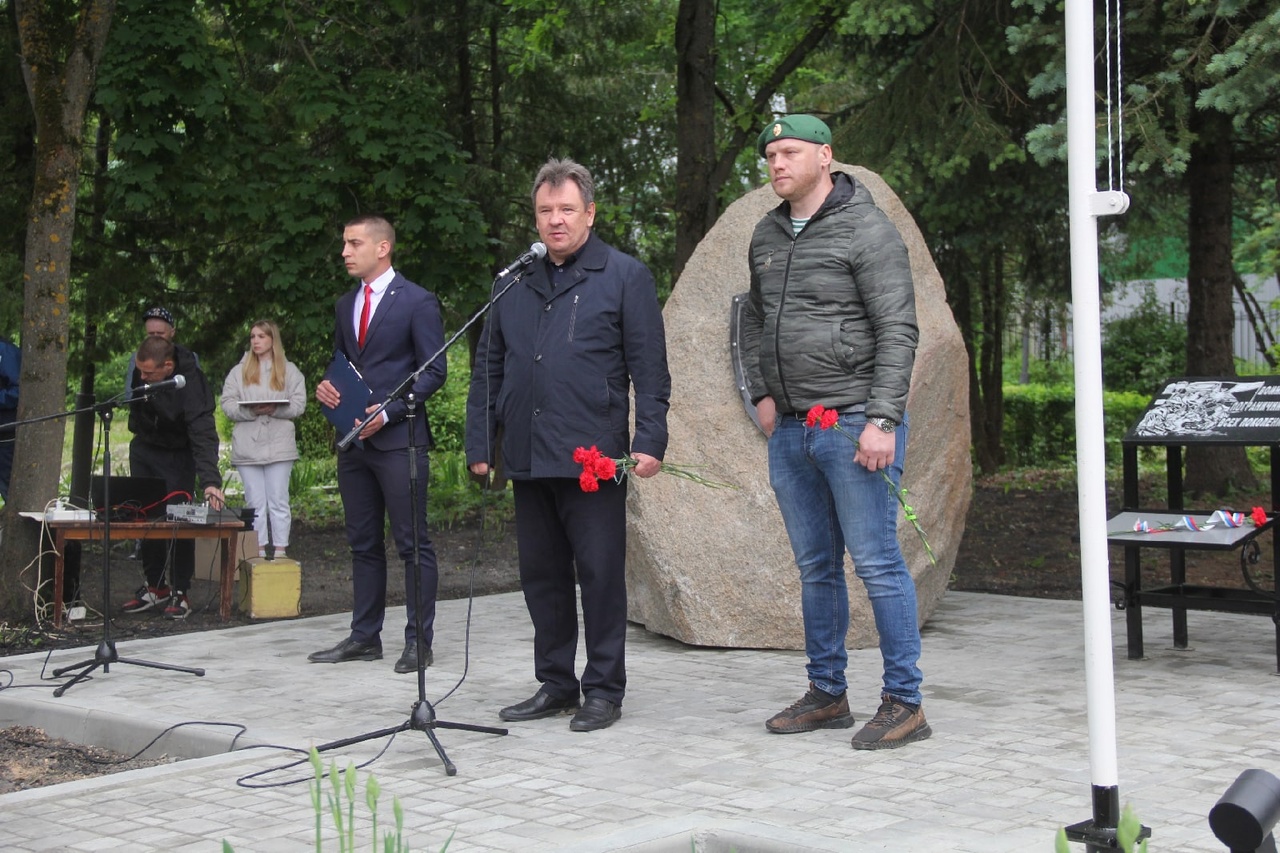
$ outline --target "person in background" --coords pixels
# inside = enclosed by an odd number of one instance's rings
[[[21,349],[8,339],[0,338],[0,425],[12,424],[16,421],[21,369]],[[10,478],[13,464],[16,433],[11,429],[0,430],[0,496],[7,504]]]
[[[149,337],[160,337],[173,343],[176,331],[174,318],[171,312],[163,306],[156,305],[146,310],[143,315],[144,333]],[[136,352],[130,355],[125,374],[125,388],[130,389],[136,366]],[[190,350],[175,343],[175,349],[180,352],[184,350],[196,366],[200,366],[198,355]]]
[[[173,343],[176,329],[173,315],[167,308],[157,305],[146,310],[142,315],[145,335],[149,337],[158,337]],[[200,366],[198,354],[174,342],[175,352],[184,362],[194,363],[196,367]],[[130,354],[125,374],[125,391],[131,390],[136,367],[136,352]],[[69,543],[67,558],[70,564],[79,565],[79,543]],[[133,552],[129,555],[129,559],[137,559],[141,558],[142,540],[135,540]],[[78,567],[76,571],[78,577]]]
[[[899,488],[907,442],[907,400],[918,337],[912,276],[907,249],[898,231],[862,184],[846,173],[832,171],[831,131],[814,116],[794,115],[771,122],[758,138],[758,152],[767,162],[771,185],[783,202],[757,223],[749,248],[750,282],[742,346],[749,390],[768,439],[769,475],[800,573],[809,690],[802,698],[766,721],[767,731],[782,734],[853,726],[846,689],[849,606],[844,564],[846,547],[870,600],[883,659],[883,684],[878,712],[852,738],[853,749],[895,749],[931,735],[922,707],[917,594],[896,537],[898,506],[884,474]],[[838,411],[840,427],[859,441],[856,447],[835,430],[807,424],[809,409],[818,405]]]
[[[667,419],[671,385],[667,362],[664,326],[653,277],[644,264],[610,246],[594,234],[594,183],[589,170],[572,160],[551,159],[538,171],[531,193],[536,225],[548,253],[493,307],[479,341],[467,404],[466,457],[471,473],[485,477],[496,462],[495,438],[501,428],[504,472],[513,482],[521,586],[534,628],[534,669],[540,687],[531,698],[500,710],[502,721],[527,721],[573,712],[569,728],[577,733],[607,728],[619,719],[626,686],[625,649],[627,606],[625,570],[627,477],[599,481],[597,492],[583,492],[575,449],[590,447],[611,458],[634,457],[634,475],[648,478],[659,473],[668,441]],[[575,665],[579,629],[575,584],[580,585],[587,661],[580,680]],[[635,432],[632,438],[629,391],[635,390]]]
[[[233,423],[231,461],[242,479],[246,503],[255,510],[255,525],[259,546],[259,556],[265,556],[268,541],[272,544],[274,558],[286,558],[290,538],[291,518],[289,487],[291,470],[298,456],[294,420],[302,414],[306,405],[305,380],[298,368],[286,359],[278,327],[274,322],[262,320],[252,325],[248,350],[238,365],[227,374],[221,394],[221,409]]]
[[[385,533],[388,518],[400,559],[404,562],[407,618],[404,649],[393,668],[396,673],[410,673],[433,662],[432,641],[438,579],[437,558],[427,530],[428,451],[432,443],[425,403],[446,381],[446,360],[442,357],[425,364],[444,347],[444,328],[437,296],[409,281],[391,266],[396,234],[390,222],[379,216],[365,215],[349,221],[344,228],[342,257],[347,271],[359,284],[336,300],[334,346],[358,370],[370,391],[370,400],[359,402],[367,415],[418,368],[424,367],[413,387],[415,417],[409,422],[409,404],[403,397],[392,402],[375,418],[363,419],[359,440],[338,453],[337,471],[352,559],[353,611],[349,635],[332,648],[311,653],[309,661],[321,663],[380,660],[382,656],[381,632],[386,608],[387,564]],[[316,400],[333,410],[341,404],[341,393],[327,375],[316,388]],[[416,458],[416,496],[409,480],[410,422]],[[423,654],[418,657],[418,596],[422,600]],[[415,565],[415,526],[418,545]]]
[[[129,387],[135,392],[130,406],[128,426],[134,437],[130,444],[130,469],[133,476],[162,478],[170,492],[192,493],[198,475],[205,499],[213,509],[223,509],[222,481],[218,468],[219,438],[215,426],[212,395],[205,376],[186,350],[180,350],[162,336],[145,338],[136,353],[134,374]],[[161,606],[166,619],[184,619],[190,611],[188,593],[194,572],[194,540],[178,540],[174,545],[173,567],[168,587],[164,583],[164,571],[170,542],[162,540],[145,540],[140,551],[147,583],[122,608],[132,614]],[[161,383],[178,374],[186,378],[184,387],[163,389],[141,397],[141,385]]]

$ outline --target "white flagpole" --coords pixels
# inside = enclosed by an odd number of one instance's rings
[[[1100,292],[1098,257],[1098,216],[1122,214],[1128,207],[1128,197],[1121,191],[1098,192],[1095,184],[1097,147],[1094,68],[1093,0],[1065,0],[1069,208],[1079,525],[1080,529],[1087,714],[1089,734],[1093,820],[1068,828],[1070,839],[1084,842],[1088,851],[1115,849],[1109,842],[1120,817],[1116,748],[1114,676],[1110,609],[1101,352]]]

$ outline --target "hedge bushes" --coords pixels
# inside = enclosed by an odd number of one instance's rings
[[[1074,387],[1070,385],[1004,385],[1004,404],[1003,442],[1005,453],[1005,464],[1011,467],[1052,467],[1075,463],[1075,400]],[[1150,396],[1134,392],[1104,392],[1104,428],[1107,460],[1118,464],[1120,457],[1120,441],[1137,421],[1150,402]]]

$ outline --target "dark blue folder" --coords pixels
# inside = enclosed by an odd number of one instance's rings
[[[356,420],[364,421],[372,393],[360,374],[343,353],[339,349],[335,354],[324,376],[337,389],[340,396],[339,406],[335,410],[321,404],[321,409],[325,416],[336,428],[339,438],[345,437],[352,429]],[[362,447],[362,442],[357,438],[354,443]]]

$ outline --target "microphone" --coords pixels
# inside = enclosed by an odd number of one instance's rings
[[[531,244],[529,251],[523,254],[510,265],[499,272],[495,278],[500,279],[509,275],[530,265],[535,261],[545,257],[547,253],[547,249],[544,243],[539,241]]]
[[[184,376],[179,374],[171,377],[170,379],[155,383],[145,383],[139,388],[134,389],[142,395],[153,393],[159,391],[171,389],[183,389],[187,383]]]

